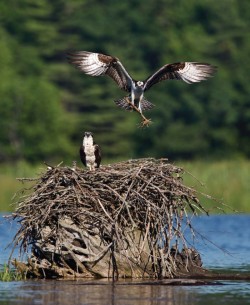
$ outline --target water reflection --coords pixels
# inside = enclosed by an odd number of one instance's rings
[[[40,282],[40,281],[35,284],[34,282],[22,284],[9,295],[13,301],[19,299],[18,304],[58,304],[62,305],[75,304],[100,304],[104,305],[135,304],[142,305],[171,304],[194,304],[196,294],[190,292],[182,287],[157,285],[114,285],[107,283],[75,282],[55,281],[51,282]],[[5,293],[4,297],[5,301],[7,296]]]
[[[202,305],[225,304],[229,305],[250,304],[250,298],[249,283],[224,282],[224,285],[213,286],[168,286],[163,284],[149,285],[144,283],[133,285],[133,283],[124,283],[120,282],[113,285],[107,281],[26,281],[28,282],[10,283],[6,283],[0,286],[0,305],[4,299],[9,302],[5,304],[17,303],[21,305],[38,304],[69,305],[67,304],[96,305],[125,305],[135,304],[142,305],[156,305],[160,304],[175,305],[188,305],[192,304],[197,305]]]

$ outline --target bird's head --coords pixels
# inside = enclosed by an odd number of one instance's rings
[[[85,132],[84,135],[84,137],[88,138],[89,137],[93,137],[93,133],[91,132]]]
[[[138,87],[143,87],[144,83],[145,82],[139,81],[137,81],[136,84]]]
[[[93,145],[93,133],[89,132],[85,132],[84,134],[83,141],[83,145],[88,145],[86,146],[90,145]]]

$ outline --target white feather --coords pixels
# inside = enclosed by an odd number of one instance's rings
[[[92,136],[86,137],[86,135],[83,139],[84,153],[85,151],[86,159],[86,163],[87,167],[90,167],[90,169],[94,168],[95,162],[95,148],[93,144],[93,138]]]
[[[206,78],[210,76],[210,71],[208,67],[204,65],[200,64],[196,64],[191,62],[186,62],[184,68],[178,71],[178,73],[183,80],[188,83],[192,83],[199,82],[206,79]]]
[[[106,64],[98,60],[98,53],[86,53],[86,55],[84,55],[82,60],[81,63],[81,67],[84,72],[89,75],[94,76],[104,75],[108,67]]]

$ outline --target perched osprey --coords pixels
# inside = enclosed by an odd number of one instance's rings
[[[112,56],[84,51],[77,52],[68,53],[68,61],[86,74],[93,76],[97,76],[108,75],[117,83],[119,87],[125,91],[129,92],[129,96],[115,101],[116,105],[127,110],[133,109],[129,103],[138,108],[139,112],[142,113],[142,111],[151,109],[154,105],[144,98],[144,92],[148,90],[151,86],[164,80],[173,79],[182,80],[189,84],[205,80],[213,75],[216,70],[215,66],[206,63],[190,62],[183,62],[168,64],[163,66],[149,77],[143,81],[138,81],[133,79],[126,70],[118,58]]]
[[[101,152],[99,146],[96,144],[95,143],[93,139],[93,134],[90,132],[85,132],[83,139],[83,141],[79,151],[81,160],[83,164],[91,170],[94,170],[100,166],[101,160]]]

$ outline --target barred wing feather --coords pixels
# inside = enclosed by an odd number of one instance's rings
[[[145,80],[144,91],[148,90],[152,86],[157,83],[162,82],[160,81],[171,79],[182,80],[189,84],[202,81],[208,79],[206,78],[212,77],[216,70],[215,66],[206,63],[190,62],[181,62],[179,63],[167,64],[165,65]]]
[[[132,79],[124,67],[119,60],[115,57],[103,54],[84,51],[74,52],[68,53],[68,61],[72,64],[78,69],[88,75],[93,76],[98,76],[107,75],[111,77],[117,84],[120,88],[124,90],[130,92]]]

